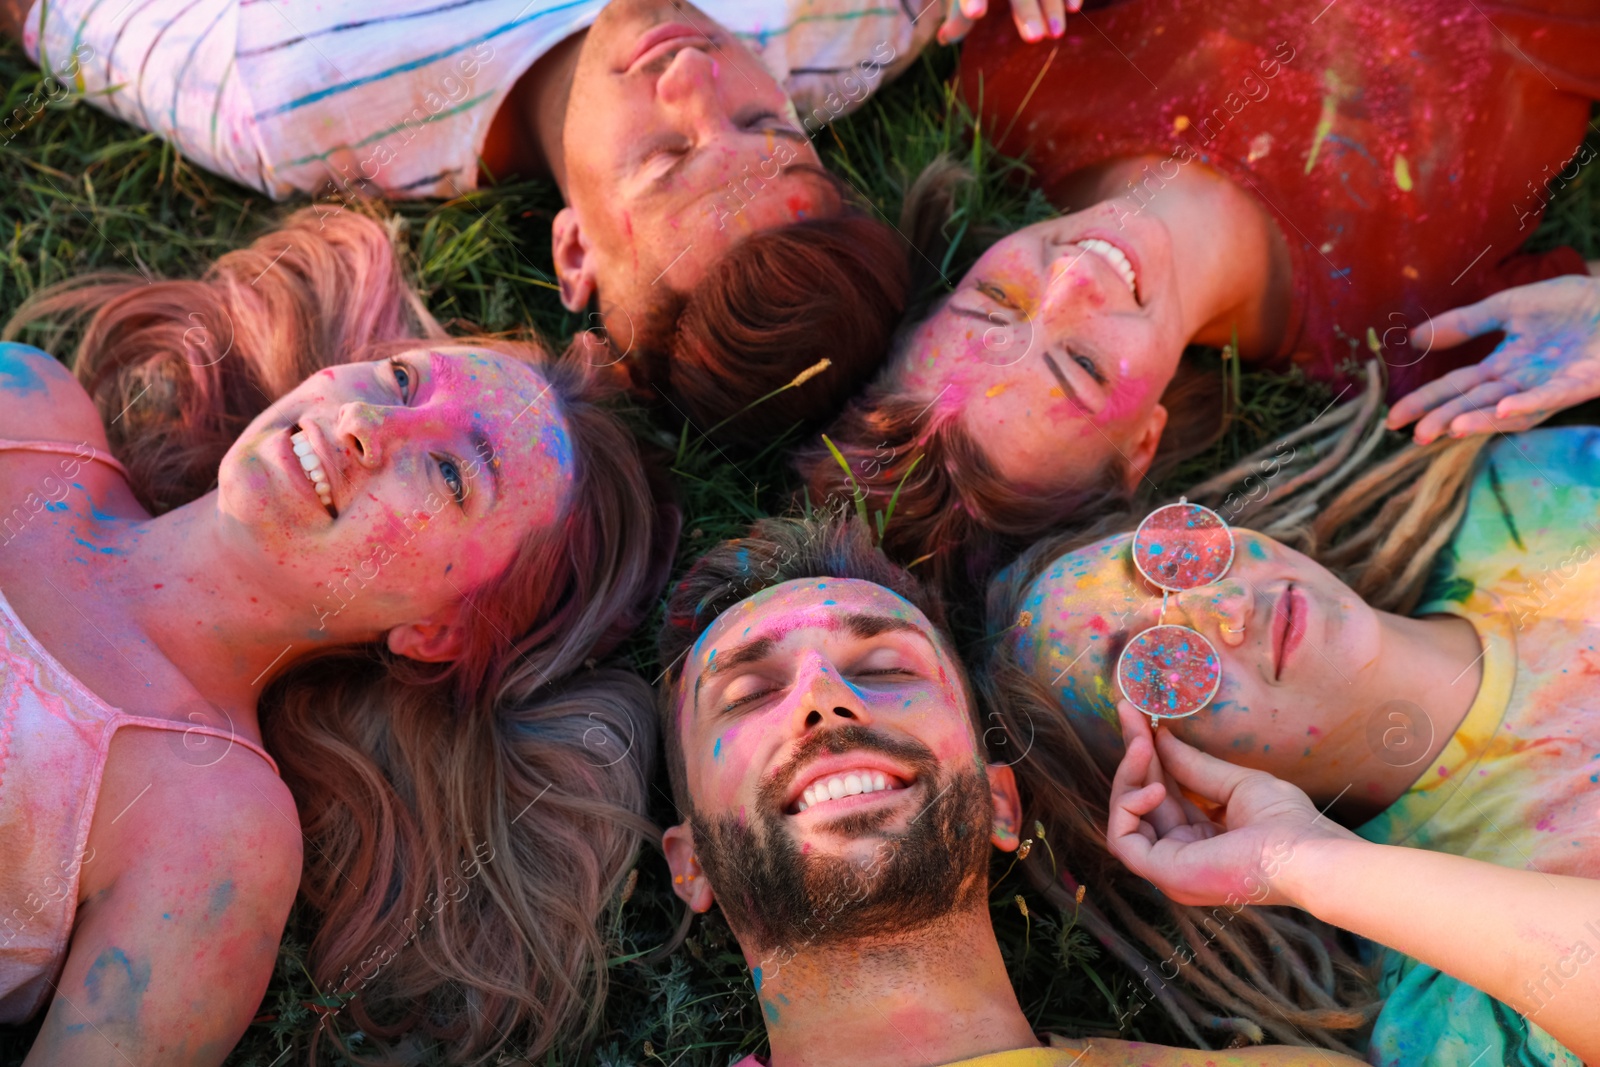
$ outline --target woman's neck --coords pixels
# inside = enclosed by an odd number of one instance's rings
[[[1289,249],[1277,226],[1255,197],[1219,173],[1195,162],[1185,165],[1156,157],[1139,157],[1117,161],[1083,172],[1065,190],[1075,207],[1106,200],[1119,200],[1126,211],[1155,217],[1163,223],[1171,236],[1174,269],[1179,287],[1181,320],[1191,343],[1220,347],[1236,340],[1244,359],[1264,359],[1274,356],[1283,344],[1292,292]],[[1177,174],[1169,179],[1162,177],[1176,166]]]
[[[164,515],[125,528],[116,555],[97,577],[102,597],[119,604],[146,639],[187,678],[206,700],[230,713],[252,715],[261,689],[276,671],[310,651],[358,641],[357,635],[340,633],[332,626],[319,630],[319,617],[313,605],[295,598],[258,568],[245,565],[229,547],[215,492]]]

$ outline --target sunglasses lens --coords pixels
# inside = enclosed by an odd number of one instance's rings
[[[1186,626],[1161,625],[1142,631],[1129,641],[1117,663],[1117,678],[1123,693],[1134,706],[1152,717],[1183,717],[1197,712],[1209,702],[1219,687],[1221,675],[1220,663],[1215,649],[1203,635]]]
[[[1140,572],[1159,588],[1171,591],[1192,589],[1219,581],[1228,571],[1235,553],[1232,531],[1215,512],[1198,505],[1183,503],[1161,507],[1150,514],[1138,528],[1133,540],[1133,559]]]

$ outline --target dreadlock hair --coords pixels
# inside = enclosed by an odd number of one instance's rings
[[[934,585],[955,604],[977,596],[990,574],[1045,533],[1071,525],[1080,516],[1098,516],[1132,497],[1130,468],[1118,457],[1100,471],[1089,471],[1072,486],[1024,485],[1005,479],[983,448],[981,428],[968,424],[965,411],[905,391],[898,376],[912,358],[911,343],[919,326],[947,300],[947,295],[916,298],[895,333],[884,369],[860,397],[850,402],[826,433],[830,444],[814,440],[797,451],[795,461],[812,501],[848,501],[885,514],[884,551],[907,566],[923,564]],[[1186,353],[1160,399],[1170,415],[1149,473],[1156,478],[1215,444],[1224,430],[1227,407],[1224,375],[1196,353]],[[915,258],[919,266],[940,260],[962,189],[973,180],[969,167],[941,156],[922,171],[908,192],[899,227],[924,254]],[[1005,234],[975,224],[964,231],[986,244]],[[912,291],[924,294],[931,279],[919,272]]]
[[[874,544],[869,527],[841,508],[816,511],[810,516],[759,519],[743,537],[727,540],[709,549],[671,590],[658,640],[660,660],[671,665],[658,692],[669,775],[680,812],[688,812],[685,763],[674,716],[676,689],[689,650],[722,612],[765,589],[803,578],[853,579],[871,582],[894,592],[921,610],[952,651],[956,648],[941,600],[912,574],[890,561]]]
[[[1199,909],[1175,904],[1121,866],[1104,846],[1113,769],[1078,735],[1052,687],[1016,665],[1010,634],[1027,626],[1020,608],[1037,576],[1064,554],[1136,527],[1146,508],[1114,511],[1085,528],[1045,539],[1022,555],[988,590],[989,652],[974,676],[978,691],[1004,727],[1005,743],[1020,753],[1014,765],[1027,817],[1045,827],[1088,891],[1083,907],[1086,923],[1112,953],[1146,976],[1150,996],[1190,1035],[1203,1028],[1342,1048],[1341,1037],[1372,1019],[1378,1005],[1361,969],[1326,926],[1297,912],[1268,908]],[[1435,560],[1459,524],[1486,436],[1403,447],[1376,464],[1371,457],[1393,439],[1382,424],[1384,381],[1375,362],[1367,367],[1365,393],[1264,448],[1183,495],[1218,510],[1231,520],[1290,545],[1322,563],[1380,610],[1405,613],[1418,603]],[[1264,469],[1274,463],[1272,491],[1260,498],[1232,506],[1241,478]],[[1021,866],[1030,879],[1058,899],[1067,890],[1033,855]],[[1141,948],[1167,960],[1154,975],[1141,957]],[[1143,917],[1163,913],[1177,940]],[[1185,987],[1168,984],[1183,973]]]
[[[654,738],[648,685],[631,673],[589,667],[634,626],[663,583],[676,535],[675,511],[655,495],[637,447],[588,366],[555,358],[537,342],[446,334],[407,283],[389,230],[354,211],[306,208],[244,248],[223,254],[199,279],[153,281],[116,275],[84,276],[37,294],[5,328],[84,321],[74,370],[95,401],[139,501],[157,515],[210,492],[223,454],[253,418],[308,377],[327,367],[378,359],[426,344],[469,344],[530,366],[547,381],[573,447],[574,479],[556,522],[525,533],[505,569],[470,596],[462,657],[439,670],[393,655],[382,641],[288,661],[268,682],[257,704],[263,736],[296,800],[306,848],[300,893],[315,922],[308,963],[319,990],[341,1003],[312,1037],[311,1061],[323,1039],[345,1044],[334,1018],[342,1013],[366,1041],[344,1054],[358,1063],[417,1063],[424,1034],[443,1044],[447,1063],[485,1062],[513,1041],[535,1061],[559,1038],[582,1039],[601,1018],[608,951],[596,923],[652,829],[644,817]],[[339,602],[366,582],[348,567],[340,567]]]
[[[736,242],[687,292],[669,292],[638,322],[626,360],[635,389],[655,401],[665,397],[691,425],[722,443],[759,444],[796,425],[808,428],[823,424],[878,371],[907,300],[911,277],[906,246],[892,226],[873,217],[840,179],[819,168],[791,166],[813,172],[832,186],[842,206],[841,213],[759,231]]]

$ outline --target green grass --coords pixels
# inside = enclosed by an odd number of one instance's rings
[[[292,210],[186,165],[166,144],[79,104],[48,108],[0,150],[0,322],[38,287],[97,268],[167,275],[192,275],[223,251],[244,243]],[[687,943],[664,963],[648,964],[640,958],[668,939],[681,914],[660,860],[646,854],[633,893],[607,917],[615,958],[604,1026],[590,1049],[561,1049],[546,1064],[650,1064],[717,1067],[764,1045],[764,1031],[744,963],[724,922],[715,914],[696,920]],[[553,184],[535,181],[505,184],[447,203],[396,204],[415,281],[435,314],[498,332],[531,324],[559,344],[584,323],[561,309],[550,284],[549,221],[561,203]],[[955,54],[939,49],[854,116],[833,124],[818,140],[826,162],[890,219],[897,219],[903,191],[922,166],[943,151],[968,159],[980,174],[951,223],[952,251],[928,267],[957,280],[990,234],[1047,216],[1051,208],[1010,178],[1025,177],[1021,164],[995,157],[977,142],[945,87]],[[1131,1004],[1135,980],[1071,923],[1009,876],[993,889],[993,910],[1002,948],[1024,1008],[1038,1031],[1116,1034],[1118,1012]],[[674,453],[686,516],[679,569],[716,540],[738,535],[752,519],[789,507],[796,489],[783,457],[795,434],[780,435],[761,454],[732,460],[697,436],[642,429]],[[304,1038],[318,1025],[320,998],[303,965],[307,932],[297,918],[291,922],[261,1013],[227,1063],[247,1067],[304,1062]],[[1168,480],[1175,487],[1238,458],[1282,429],[1302,424],[1324,404],[1326,394],[1291,379],[1246,372],[1239,380],[1236,416],[1222,442]],[[1588,167],[1549,210],[1534,247],[1571,242],[1590,258],[1600,258],[1600,181]],[[0,86],[6,87],[2,114],[24,105],[40,79],[17,48],[0,43]],[[1121,1037],[1177,1042],[1156,1012],[1143,1012]],[[622,653],[648,679],[659,674],[649,633],[641,633]],[[0,1030],[0,1066],[21,1063],[33,1029]],[[71,339],[40,334],[26,338],[60,354]],[[658,818],[671,815],[664,783],[658,783]]]

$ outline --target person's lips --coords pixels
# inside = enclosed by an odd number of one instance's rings
[[[1305,634],[1307,621],[1307,606],[1304,596],[1292,582],[1287,584],[1274,607],[1272,632],[1273,638],[1274,681],[1280,679],[1288,659],[1300,644]]]
[[[629,72],[671,50],[693,43],[709,46],[711,42],[706,34],[690,25],[679,23],[667,23],[653,27],[642,35],[636,43],[633,51],[624,68],[624,72]]]
[[[284,465],[300,471],[307,487],[332,518],[337,518],[338,510],[334,502],[333,483],[338,474],[338,469],[331,461],[331,451],[325,438],[313,423],[303,422],[291,426],[287,434],[288,454]]]
[[[785,814],[796,815],[815,810],[820,814],[841,813],[905,790],[915,784],[916,776],[882,755],[868,751],[855,751],[821,758],[812,762],[796,775],[788,790],[784,810]]]

